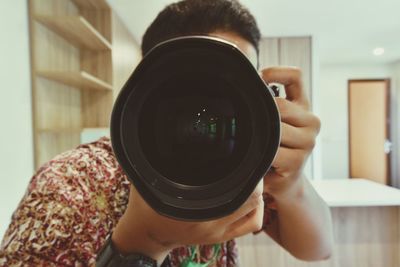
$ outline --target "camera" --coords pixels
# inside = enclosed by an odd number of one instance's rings
[[[111,118],[111,138],[113,150],[118,161],[130,180],[147,203],[160,214],[180,220],[199,221],[214,219],[225,216],[233,212],[243,204],[270,168],[280,143],[280,118],[272,90],[260,77],[256,69],[236,45],[218,38],[206,36],[187,36],[173,39],[162,42],[147,53],[121,90],[114,106]]]

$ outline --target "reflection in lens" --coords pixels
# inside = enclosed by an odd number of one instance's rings
[[[196,74],[183,74],[177,77],[172,77],[151,92],[141,110],[139,117],[139,138],[142,150],[146,158],[153,168],[165,177],[174,182],[186,185],[206,185],[224,178],[236,168],[243,159],[249,146],[252,129],[248,108],[241,98],[237,88],[220,77],[207,76]]]

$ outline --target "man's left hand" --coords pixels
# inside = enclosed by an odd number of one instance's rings
[[[262,70],[262,78],[269,83],[278,83],[285,86],[286,98],[277,97],[275,98],[281,117],[281,142],[276,156],[272,164],[273,169],[270,170],[264,178],[264,192],[268,193],[274,197],[280,197],[285,196],[301,177],[303,168],[307,159],[315,145],[315,141],[320,129],[320,120],[310,110],[310,102],[303,87],[302,81],[301,72],[298,68],[288,67],[274,67]]]

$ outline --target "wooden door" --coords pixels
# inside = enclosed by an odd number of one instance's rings
[[[390,168],[389,115],[389,80],[350,80],[348,89],[349,125],[349,163],[350,177],[355,178],[366,178],[384,184],[389,184]]]

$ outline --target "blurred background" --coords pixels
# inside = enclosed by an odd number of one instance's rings
[[[306,264],[296,260],[263,236],[251,236],[240,239],[242,266],[260,266],[263,259],[275,266],[400,266],[400,190],[400,134],[400,19],[398,13],[400,2],[396,0],[340,0],[334,1],[240,0],[256,17],[263,36],[260,46],[260,60],[262,67],[281,65],[299,66],[302,70],[305,87],[312,102],[313,112],[321,118],[322,126],[317,145],[305,168],[306,174],[320,194],[332,208],[335,226],[336,245],[333,258],[324,263]],[[57,154],[108,134],[109,115],[115,98],[119,90],[141,59],[140,45],[143,32],[162,8],[173,1],[165,0],[140,1],[136,0],[18,0],[14,1],[0,1],[1,58],[0,65],[0,119],[2,127],[0,134],[0,237],[4,234],[13,212],[26,189],[27,184],[37,168]]]

